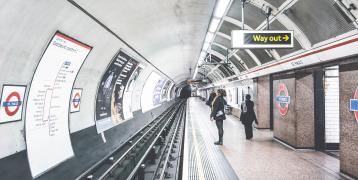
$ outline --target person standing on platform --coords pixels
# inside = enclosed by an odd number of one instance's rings
[[[252,124],[255,120],[255,122],[258,126],[258,123],[255,112],[254,111],[254,105],[253,101],[249,100],[251,99],[251,97],[248,93],[245,97],[246,101],[242,102],[241,107],[240,122],[241,121],[245,128],[246,139],[249,140],[251,140],[253,136],[253,129]]]
[[[223,143],[223,136],[224,132],[223,127],[223,122],[226,118],[224,111],[224,107],[226,104],[226,100],[225,102],[224,96],[226,96],[226,94],[225,90],[221,89],[217,90],[217,95],[213,101],[211,111],[212,109],[211,113],[210,118],[211,116],[211,120],[215,120],[218,130],[219,140],[213,143],[216,145],[222,145]]]

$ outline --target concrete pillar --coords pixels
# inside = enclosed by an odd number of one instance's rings
[[[257,86],[257,94],[255,103],[256,109],[256,113],[259,124],[257,127],[259,129],[266,129],[270,128],[270,76],[269,76],[258,77],[256,82]]]
[[[353,99],[355,92],[358,87],[358,64],[340,65],[340,72],[339,76],[340,82],[340,167],[341,171],[358,179],[358,123],[355,117],[354,112],[350,111],[350,99]]]
[[[314,89],[313,78],[312,74],[303,74],[301,73],[287,76],[283,79],[277,79],[273,81],[273,102],[274,132],[274,136],[278,139],[290,145],[295,148],[314,148]],[[282,103],[281,104],[276,100],[277,96],[289,96],[290,100],[288,104]]]

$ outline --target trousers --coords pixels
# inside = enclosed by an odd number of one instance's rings
[[[219,142],[223,142],[223,136],[224,132],[223,127],[223,120],[216,120],[216,125],[218,129],[219,141]]]
[[[252,124],[246,125],[245,123],[244,127],[245,125],[245,131],[246,139],[251,139],[253,137],[253,133]]]

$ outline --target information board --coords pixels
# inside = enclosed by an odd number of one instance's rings
[[[95,115],[97,132],[100,133],[111,128],[116,125],[123,120],[123,113],[122,109],[123,93],[129,78],[138,64],[138,62],[131,58],[131,57],[121,50],[120,50],[112,60],[110,64],[107,68],[98,87],[97,95],[96,100],[96,110]]]
[[[231,35],[232,37],[232,48],[247,48],[251,49],[258,48],[267,48],[271,49],[276,48],[294,48],[293,31],[272,31],[268,30],[264,31],[246,30],[234,30]]]
[[[25,127],[27,151],[28,159],[32,176],[36,177],[53,167],[74,155],[69,134],[68,120],[72,87],[76,77],[84,61],[92,48],[78,41],[59,32],[57,32],[51,40],[41,59],[33,76],[29,92],[26,109],[26,114]]]

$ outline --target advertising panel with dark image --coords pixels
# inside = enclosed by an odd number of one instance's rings
[[[128,113],[130,112],[124,110],[124,106],[128,107],[128,104],[125,105],[123,102],[124,98],[125,91],[128,90],[126,85],[130,85],[132,81],[128,80],[133,76],[135,76],[135,73],[133,73],[136,68],[138,64],[138,62],[132,59],[130,59],[125,66],[118,78],[116,82],[114,90],[112,96],[112,101],[111,105],[112,113],[112,121],[113,125],[117,125],[125,120],[124,113]],[[128,93],[125,94],[128,95]]]
[[[155,106],[160,104],[161,102],[161,92],[165,83],[166,80],[164,79],[159,79],[157,82],[153,92],[153,105]]]
[[[41,59],[33,76],[29,92],[26,109],[25,131],[26,135],[27,154],[32,176],[37,177],[67,159],[71,158],[74,154],[72,148],[69,132],[69,124],[68,126],[71,93],[75,79],[81,67],[92,48],[76,40],[61,33],[57,32],[50,41]]]
[[[165,84],[162,90],[161,95],[161,102],[168,100],[167,99],[167,95],[169,88],[169,87],[171,83],[172,82],[168,80]]]
[[[101,80],[97,91],[96,104],[96,115],[95,113],[96,120],[96,124],[97,132],[100,133],[111,128],[116,125],[119,120],[123,118],[122,114],[122,100],[123,92],[129,77],[138,64],[138,62],[122,51],[119,51],[116,55],[112,60],[110,64],[107,68]],[[113,108],[117,109],[116,118],[112,118]],[[112,104],[116,102],[116,106]],[[114,101],[115,99],[119,99],[115,102]]]

